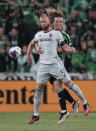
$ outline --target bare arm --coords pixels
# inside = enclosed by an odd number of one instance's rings
[[[27,56],[29,57],[32,51],[33,47],[35,43],[33,40],[29,43],[27,51]]]
[[[76,49],[73,47],[68,46],[70,45],[64,44],[62,47],[64,52],[73,53],[77,53]]]
[[[42,51],[40,46],[37,44],[39,43],[35,43],[35,47],[37,52],[40,54],[41,54],[45,51]]]
[[[33,40],[29,43],[27,51],[27,64],[31,66],[32,65],[32,61],[30,57],[30,55],[32,51],[33,47],[35,43]]]

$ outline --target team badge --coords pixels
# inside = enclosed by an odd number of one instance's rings
[[[49,34],[50,37],[54,36],[52,35],[54,34]]]

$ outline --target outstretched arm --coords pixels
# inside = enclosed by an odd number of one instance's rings
[[[68,45],[66,43],[64,40],[64,39],[61,33],[59,31],[56,37],[57,37],[57,40],[59,44],[59,46],[61,46],[63,50],[60,50],[60,47],[59,49],[57,48],[60,53],[60,51],[63,52],[61,51],[68,53],[76,53],[76,49],[75,48]]]
[[[61,49],[62,47],[62,52],[71,53],[77,53],[77,49],[76,51],[75,47],[72,47],[66,44],[65,41],[63,41],[60,43]]]
[[[64,52],[73,53],[77,53],[76,49],[73,47],[68,46],[70,45],[64,44],[62,47]]]

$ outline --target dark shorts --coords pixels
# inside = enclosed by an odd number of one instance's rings
[[[57,80],[55,77],[51,76],[49,80],[50,84],[53,85],[53,82]]]

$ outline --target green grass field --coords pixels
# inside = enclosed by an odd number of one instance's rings
[[[96,113],[91,113],[86,117],[82,114],[84,113],[79,113],[77,117],[74,116],[74,113],[70,113],[70,116],[62,123],[64,124],[58,125],[57,126],[57,121],[59,118],[59,113],[40,113],[40,120],[34,123],[35,124],[28,125],[27,123],[28,119],[32,116],[32,113],[0,113],[0,131],[96,131]]]

